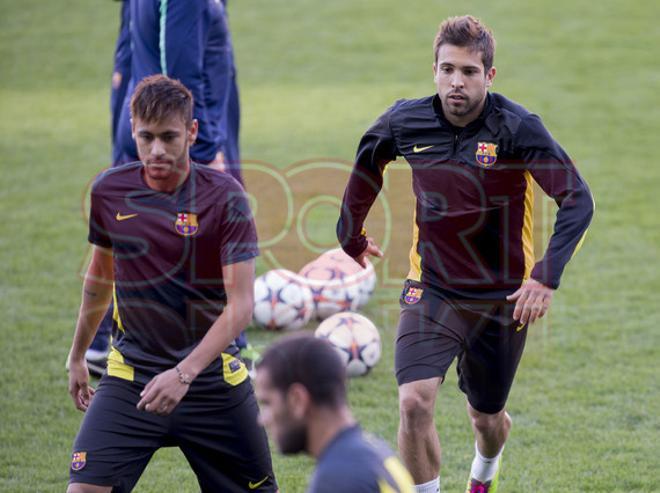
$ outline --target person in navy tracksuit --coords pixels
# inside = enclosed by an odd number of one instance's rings
[[[137,159],[134,141],[131,135],[128,103],[136,84],[146,76],[161,73],[179,80],[192,91],[195,101],[194,116],[199,122],[199,136],[191,151],[193,161],[205,164],[223,162],[230,173],[241,182],[238,162],[237,143],[228,144],[228,139],[236,140],[237,132],[234,128],[227,130],[228,115],[231,108],[233,115],[237,106],[235,102],[229,103],[230,95],[238,95],[234,87],[235,77],[231,39],[224,4],[218,0],[143,0],[130,2],[131,75],[125,100],[119,118],[116,144],[120,150],[118,162],[129,162]]]
[[[226,161],[229,165],[230,173],[240,181],[240,155],[239,140],[240,118],[240,102],[233,49],[231,42],[231,36],[228,40],[231,57],[230,64],[230,70],[231,76],[225,123],[227,135],[225,157],[226,155]],[[226,8],[227,0],[222,0],[225,7],[225,13],[227,13]]]

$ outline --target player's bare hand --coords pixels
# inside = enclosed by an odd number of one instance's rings
[[[548,310],[554,293],[553,289],[535,280],[530,278],[522,284],[520,288],[511,295],[507,297],[507,301],[516,301],[513,316],[514,320],[519,321],[521,325],[530,324],[534,323],[537,319],[542,318]]]
[[[220,150],[216,155],[214,160],[210,163],[209,162],[209,167],[218,171],[224,172],[226,171],[226,167],[224,153]]]
[[[367,237],[367,246],[363,252],[354,259],[362,268],[367,268],[366,258],[369,256],[378,257],[380,258],[383,257],[383,253],[375,242],[372,237]]]
[[[84,412],[88,409],[95,392],[94,388],[89,385],[89,373],[84,357],[82,360],[74,360],[70,359],[68,364],[69,380],[68,389],[76,408]]]
[[[189,389],[189,385],[181,383],[178,374],[175,369],[170,369],[156,376],[148,383],[140,394],[141,398],[137,405],[138,409],[164,416],[169,415],[176,407]]]

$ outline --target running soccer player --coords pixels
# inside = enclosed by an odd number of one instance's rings
[[[166,446],[179,446],[190,463],[204,492],[277,491],[265,431],[257,423],[258,408],[246,370],[232,341],[251,319],[253,304],[254,257],[258,255],[256,232],[244,191],[233,177],[191,162],[188,151],[197,136],[197,121],[192,118],[193,96],[181,83],[158,74],[144,79],[137,87],[131,103],[133,131],[141,161],[108,170],[100,175],[92,187],[89,240],[94,246],[93,257],[85,277],[80,312],[69,356],[69,391],[75,404],[85,415],[73,448],[68,492],[131,491],[156,449]],[[114,298],[113,343],[106,372],[95,392],[90,386],[84,354],[111,299]]]
[[[410,475],[386,444],[364,433],[353,417],[346,401],[345,368],[337,352],[328,342],[309,335],[294,335],[279,340],[267,349],[257,364],[256,393],[260,406],[260,419],[283,454],[306,452],[318,461],[308,489],[308,493],[413,493],[413,484]]]
[[[539,117],[504,96],[488,92],[497,71],[493,65],[495,41],[489,29],[471,15],[444,20],[435,38],[433,72],[437,94],[420,99],[396,101],[369,129],[360,142],[353,171],[345,192],[336,233],[345,251],[363,265],[366,255],[383,255],[363,229],[365,218],[382,186],[385,165],[402,155],[412,167],[413,189],[416,199],[409,275],[400,298],[401,311],[395,350],[395,366],[399,392],[400,422],[398,437],[400,453],[416,482],[418,492],[439,492],[440,444],[434,421],[434,408],[438,390],[453,359],[458,358],[459,387],[467,395],[467,409],[476,441],[475,454],[468,481],[467,492],[495,492],[501,454],[512,424],[505,405],[524,346],[528,325],[546,314],[564,268],[581,243],[595,208],[590,191],[567,154],[545,129]],[[559,205],[554,228],[543,259],[534,262],[532,233],[533,181]]]

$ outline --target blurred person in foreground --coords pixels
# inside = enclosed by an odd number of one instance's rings
[[[330,343],[312,336],[296,334],[279,340],[266,350],[256,368],[256,393],[260,408],[259,419],[283,454],[307,453],[318,462],[308,489],[308,493],[413,493],[413,483],[408,472],[385,443],[372,437],[364,432],[353,417],[347,404],[345,367],[336,351]]]

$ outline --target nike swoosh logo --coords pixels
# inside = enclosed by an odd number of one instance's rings
[[[416,145],[415,145],[413,149],[413,152],[416,153],[422,152],[431,148],[434,147],[433,145],[420,147]]]
[[[254,483],[250,481],[248,484],[249,489],[252,490],[256,489],[269,479],[269,477],[268,475],[260,481],[255,483]]]
[[[117,212],[116,216],[116,220],[118,221],[122,221],[136,217],[138,215],[137,213],[125,215],[123,215],[118,212]]]

